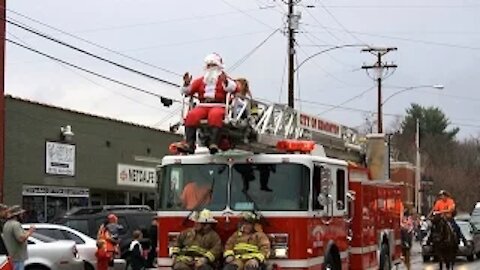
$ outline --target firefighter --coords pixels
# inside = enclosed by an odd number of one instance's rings
[[[437,201],[436,200],[431,213],[435,215],[439,214],[446,218],[450,222],[451,226],[459,238],[463,243],[467,243],[467,242],[459,227],[454,218],[456,210],[455,202],[450,194],[446,190],[441,190],[438,195]]]
[[[203,76],[192,81],[192,77],[188,72],[183,76],[184,83],[182,89],[182,93],[191,96],[196,94],[200,102],[196,107],[190,110],[185,119],[185,131],[186,143],[178,145],[178,151],[186,153],[193,154],[195,150],[196,138],[196,131],[202,119],[208,119],[208,125],[210,128],[210,143],[208,147],[212,155],[218,152],[219,135],[223,122],[225,111],[225,105],[227,93],[234,93],[237,89],[237,83],[226,75],[222,58],[218,54],[214,53],[205,57],[205,72]]]
[[[242,223],[238,231],[235,232],[227,241],[225,246],[224,257],[225,263],[224,270],[241,270],[245,269],[250,270],[258,269],[264,265],[265,261],[270,256],[270,243],[269,239],[262,229],[259,223],[259,218],[256,214],[249,212],[242,214]]]
[[[198,213],[195,213],[191,219],[195,222],[194,227],[187,229],[180,233],[172,250],[173,266],[173,270],[191,270],[195,269],[202,270],[210,270],[214,269],[215,264],[221,253],[222,249],[221,240],[218,234],[214,230],[212,226],[217,222],[213,217],[210,211],[205,209]]]

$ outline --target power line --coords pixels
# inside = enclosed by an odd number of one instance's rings
[[[357,41],[363,43],[367,43],[360,39],[349,30],[340,22],[332,12],[328,9],[327,8],[322,2],[323,1],[318,1],[320,4],[323,10],[327,12],[337,24],[351,36]]]
[[[317,114],[317,116],[319,116],[331,111],[335,109],[340,108],[344,105],[360,97],[361,97],[368,92],[375,88],[375,86],[372,86],[367,89],[363,91],[357,95],[354,96],[344,101],[337,105],[335,105],[331,108]]]
[[[272,37],[281,29],[276,29],[257,45],[244,56],[235,62],[232,66],[227,69],[230,71],[232,71],[239,67],[241,65],[252,55],[261,47]]]
[[[144,103],[122,93],[108,88],[101,84],[81,74],[72,68],[66,65],[56,61],[53,61],[65,69],[87,81],[103,89],[125,98],[133,102],[153,109],[158,110],[165,112],[168,112],[166,111],[161,109],[161,108]],[[18,40],[27,46],[30,46],[25,41],[15,35],[11,33],[7,32],[7,34]]]
[[[65,35],[69,36],[86,43],[102,49],[128,59],[145,65],[165,72],[171,74],[178,76],[182,76],[182,74],[164,68],[130,56],[115,50],[109,48],[99,44],[70,33],[66,31],[48,24],[15,11],[10,9],[6,10],[17,15],[24,18],[41,25],[59,32]]]
[[[97,59],[108,63],[118,67],[137,74],[171,86],[180,87],[180,85],[154,76],[146,73],[126,66],[103,57],[97,55],[85,50],[60,40],[52,37],[46,34],[42,33],[30,28],[19,24],[7,19],[6,21],[10,24],[24,30],[46,39],[54,42],[69,48]]]
[[[167,98],[163,96],[147,90],[140,88],[118,80],[112,78],[95,72],[87,69],[68,62],[64,60],[58,58],[42,52],[33,48],[19,43],[6,38],[6,41],[20,47],[53,60],[74,68],[80,70],[84,72],[101,78],[132,89],[136,91],[156,97],[160,99],[165,106],[165,104],[170,104],[173,102],[181,102],[174,99]]]
[[[259,23],[271,29],[271,30],[275,30],[275,27],[273,27],[264,22],[260,20],[256,17],[250,14],[245,12],[234,5],[230,4],[229,2],[225,0],[221,0],[223,3],[234,9],[239,12],[240,12],[245,15]]]
[[[308,10],[308,8],[304,10],[314,19],[314,21],[322,28],[332,37],[338,41],[343,42],[344,42],[343,40],[339,38],[335,35],[326,27]]]
[[[417,39],[411,38],[407,38],[395,36],[386,35],[370,33],[366,32],[359,31],[355,31],[351,30],[350,32],[361,35],[377,37],[387,39],[398,40],[407,42],[418,43],[422,44],[440,46],[454,48],[463,49],[476,50],[480,50],[480,47],[476,47],[457,44],[432,41]],[[325,27],[331,30],[342,32],[345,32],[345,30],[337,28],[331,27]],[[311,25],[309,26],[318,27],[315,25]]]
[[[378,113],[372,110],[371,110],[356,108],[352,107],[342,106],[325,103],[318,102],[309,100],[297,99],[296,100],[298,101],[307,104],[323,106],[332,108],[337,109],[342,109],[342,110],[358,112],[365,113],[377,114]],[[449,124],[458,126],[471,127],[480,128],[480,125],[470,124],[458,122],[452,122]],[[407,115],[403,114],[385,113],[383,114],[387,116],[398,117],[404,117]],[[468,120],[466,119],[450,119],[455,121],[457,120],[461,121],[462,120]],[[480,120],[470,119],[472,121],[476,121],[480,122]]]

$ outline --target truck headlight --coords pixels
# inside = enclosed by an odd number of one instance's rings
[[[288,234],[284,233],[273,233],[268,235],[271,243],[271,247],[272,251],[271,258],[278,258],[276,259],[284,258],[288,258]]]

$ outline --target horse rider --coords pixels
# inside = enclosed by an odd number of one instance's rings
[[[224,257],[225,263],[224,270],[253,270],[261,268],[265,265],[265,260],[270,256],[270,241],[266,234],[263,231],[259,222],[259,217],[255,214],[250,212],[242,213],[242,223],[238,230],[228,239],[225,246]]]
[[[432,213],[435,215],[439,214],[446,218],[447,222],[448,221],[460,240],[464,243],[466,243],[466,240],[454,218],[454,214],[456,206],[455,202],[450,194],[446,190],[441,190],[438,195],[438,199],[436,200],[432,210]]]
[[[202,119],[207,119],[211,134],[210,143],[208,146],[211,154],[217,153],[219,149],[218,147],[220,131],[223,125],[223,121],[225,113],[225,109],[226,97],[228,93],[233,93],[237,91],[237,82],[227,76],[224,70],[224,64],[220,55],[213,53],[206,56],[204,60],[205,64],[205,72],[203,76],[192,81],[192,77],[188,72],[183,76],[184,83],[182,89],[182,93],[190,96],[197,95],[200,102],[197,106],[189,111],[185,119],[185,135],[186,143],[178,146],[178,150],[183,153],[194,154],[196,141],[196,133]]]
[[[222,247],[221,240],[218,234],[214,231],[213,225],[218,222],[213,217],[212,213],[207,208],[198,213],[195,213],[191,219],[195,222],[194,226],[181,232],[175,244],[172,249],[173,270],[213,270],[218,259],[221,255]]]

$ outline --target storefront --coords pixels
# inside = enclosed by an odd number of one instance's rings
[[[63,215],[68,211],[75,207],[88,206],[89,204],[89,189],[85,188],[60,187],[48,186],[39,186],[23,185],[22,196],[23,206],[26,211],[26,222],[36,223],[39,222],[48,222]]]
[[[148,127],[82,113],[16,98],[6,96],[5,177],[3,188],[4,203],[9,205],[20,204],[28,211],[28,222],[48,222],[77,206],[114,205],[148,205],[154,209],[158,202],[156,167],[167,152],[170,144],[181,139],[179,135]]]

